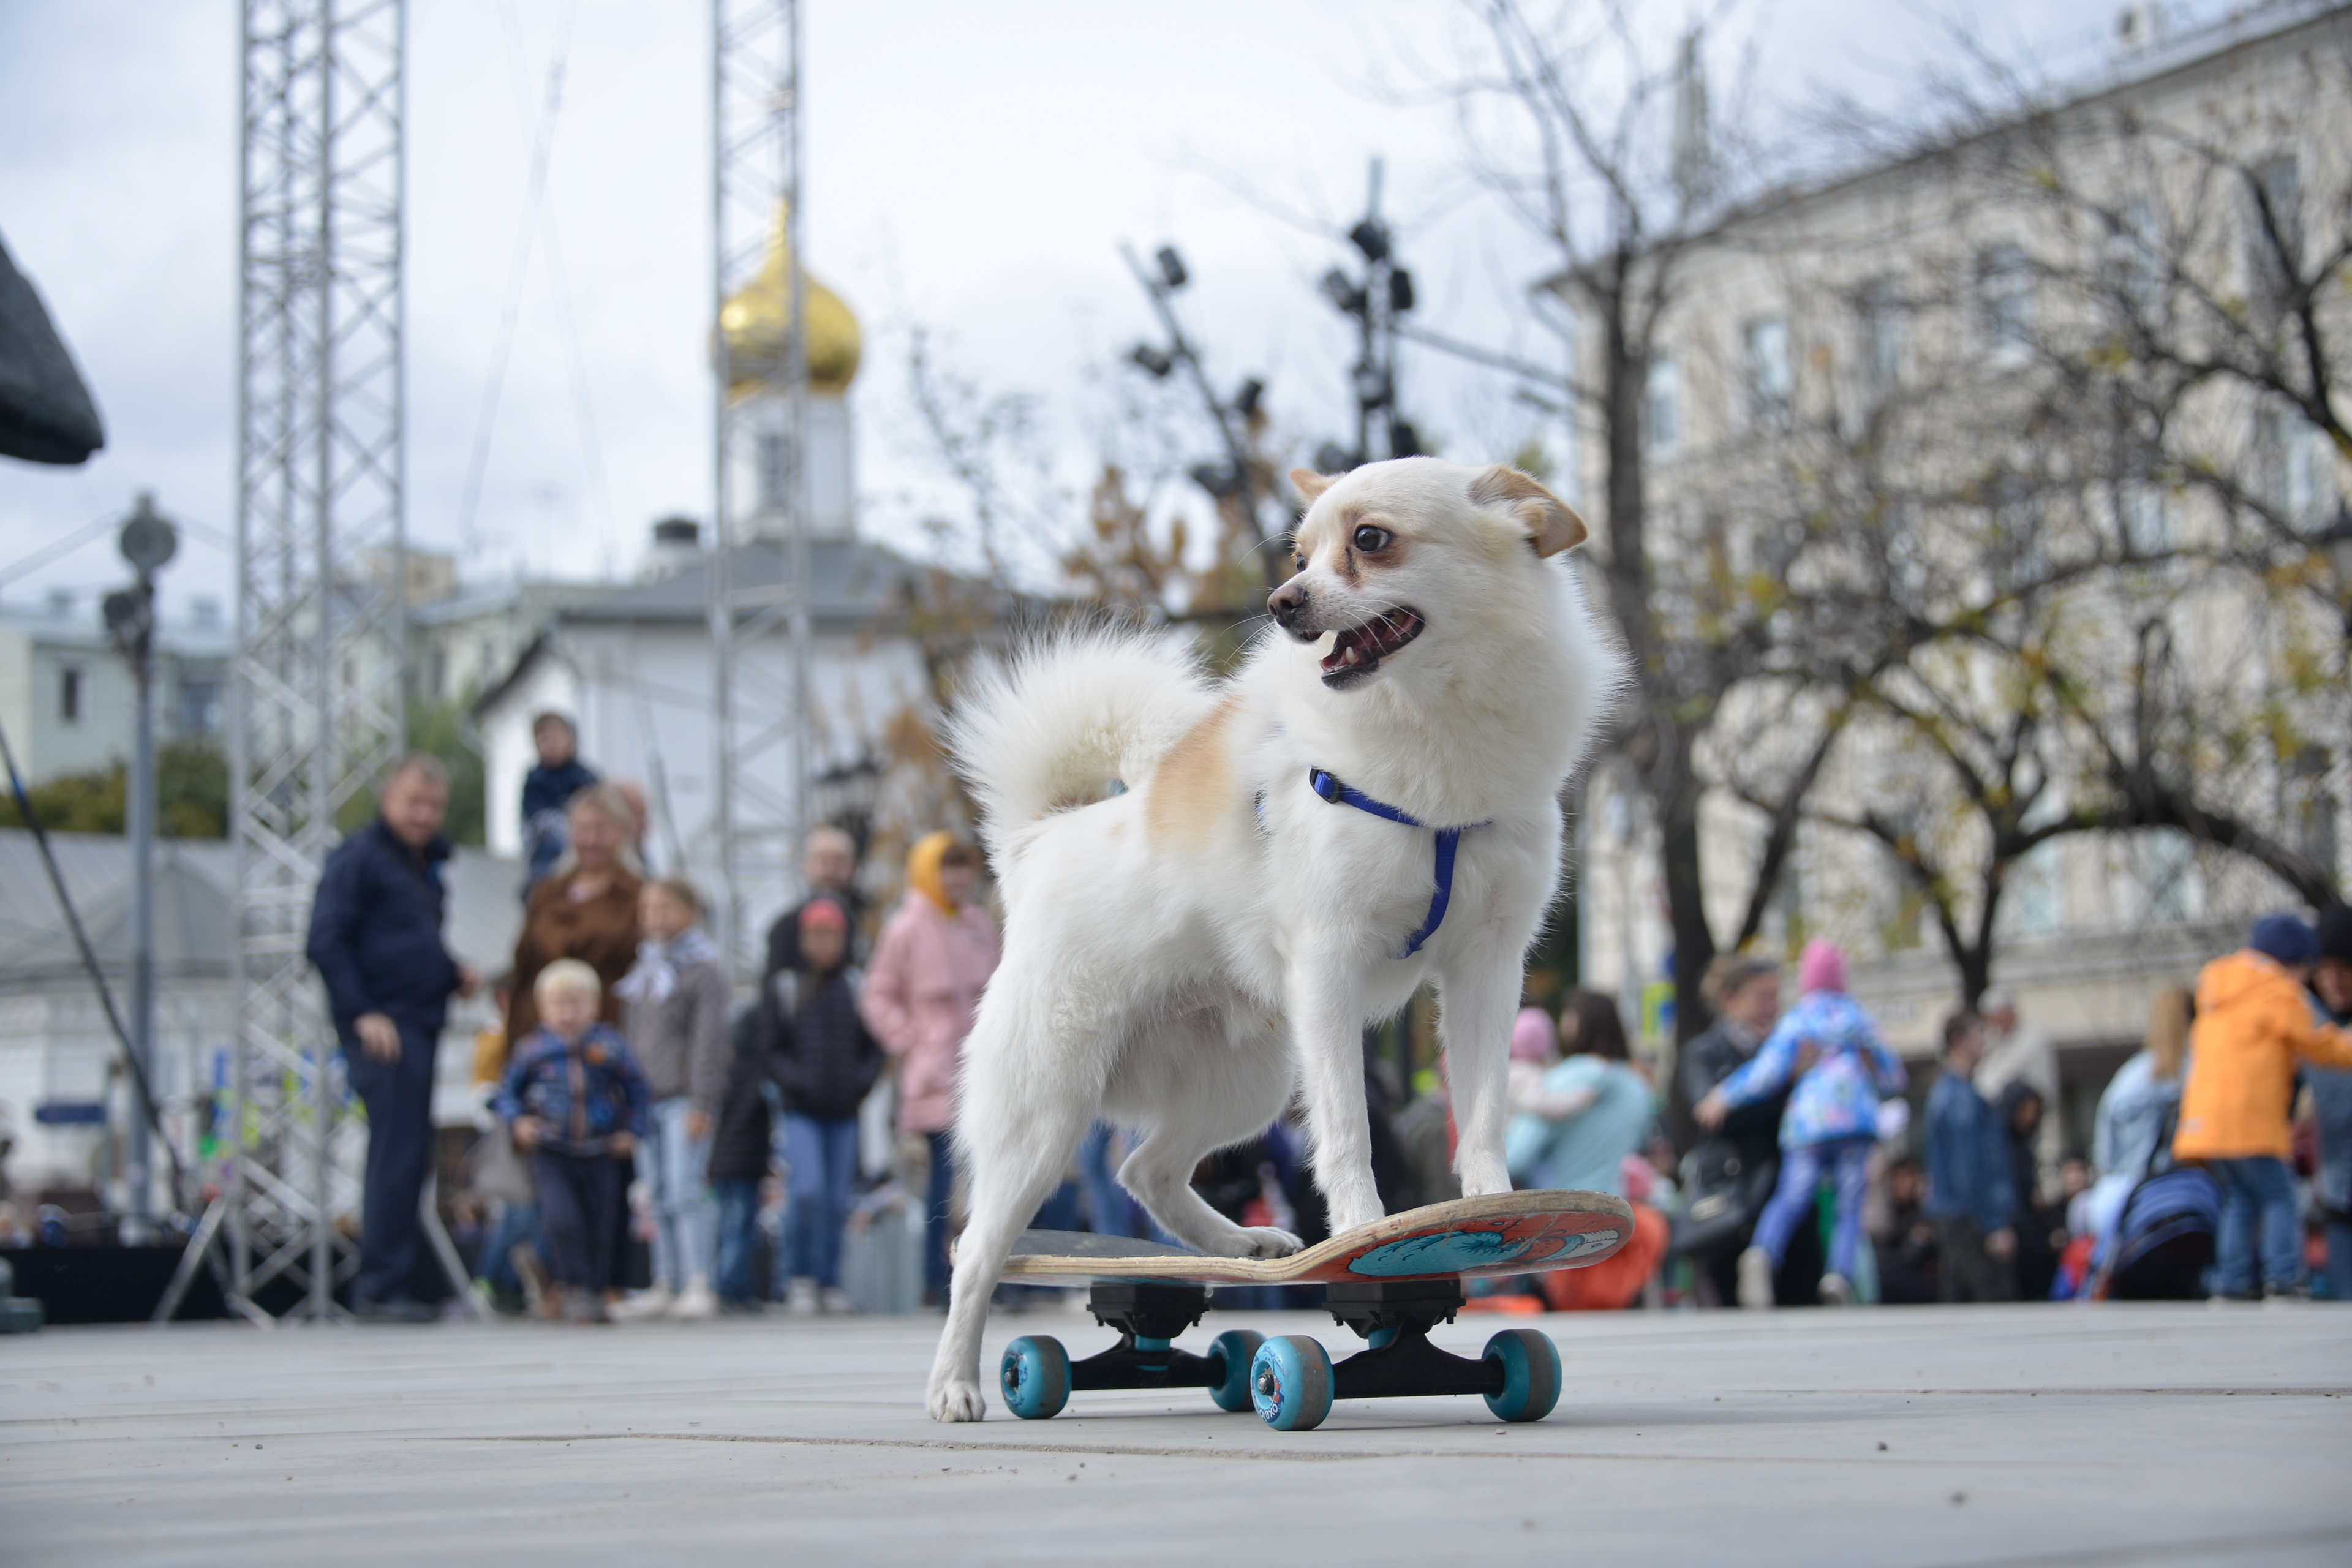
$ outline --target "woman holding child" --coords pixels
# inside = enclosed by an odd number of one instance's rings
[[[567,809],[569,847],[550,872],[531,889],[513,963],[513,995],[507,1021],[507,1040],[520,1043],[539,1022],[534,984],[541,970],[560,957],[583,961],[595,972],[603,988],[602,1019],[618,1026],[622,1000],[613,990],[635,963],[639,937],[638,903],[644,875],[634,847],[635,821],[625,798],[608,783],[583,789],[572,797]]]

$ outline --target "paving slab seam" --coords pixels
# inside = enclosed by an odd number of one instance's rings
[[[1498,1460],[1727,1466],[1781,1468],[1846,1462],[1876,1468],[2042,1471],[2050,1468],[2046,1458],[2008,1459],[1987,1457],[1792,1454],[1787,1455],[1722,1455],[1664,1452],[1653,1454],[1576,1449],[1507,1447],[1362,1449],[1235,1447],[1222,1450],[1166,1446],[1097,1445],[1014,1441],[1000,1442],[771,1435],[682,1433],[585,1433],[566,1435],[425,1435],[399,1441],[426,1444],[562,1444],[644,1441],[839,1448],[864,1448],[1005,1455],[1041,1454],[1206,1460],[1261,1460],[1314,1464],[1345,1462],[1469,1460],[1485,1465]],[[2070,1459],[2070,1470],[2144,1473],[2150,1468],[2145,1460]],[[1487,1427],[1499,1434],[1511,1429]]]
[[[2287,1531],[2188,1542],[2168,1542],[2104,1547],[2066,1553],[1954,1559],[1936,1568],[2099,1568],[2102,1564],[2143,1563],[2161,1559],[2200,1559],[2228,1561],[2226,1554],[2257,1549],[2338,1543],[2344,1539],[2346,1525],[2337,1525]]]

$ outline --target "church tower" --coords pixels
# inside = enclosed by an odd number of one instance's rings
[[[729,356],[730,402],[751,413],[754,437],[739,447],[738,470],[730,478],[733,495],[751,499],[750,537],[779,540],[784,535],[792,475],[789,409],[769,382],[785,352],[791,322],[786,212],[779,206],[765,258],[758,276],[726,301],[719,317]],[[863,342],[857,319],[840,297],[811,275],[803,279],[809,320],[808,473],[811,500],[808,536],[814,542],[854,537],[856,484],[853,443],[846,393],[859,367]]]

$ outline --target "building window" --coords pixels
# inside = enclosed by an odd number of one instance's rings
[[[1862,377],[1864,388],[1874,403],[1893,392],[1899,383],[1904,340],[1904,308],[1899,288],[1892,279],[1875,280],[1864,289],[1859,304]]]
[[[2167,494],[2162,484],[2144,478],[2126,480],[2117,487],[2116,506],[2125,553],[2132,557],[2156,556],[2168,552],[2174,546],[2173,519]]]
[[[58,718],[65,723],[79,723],[83,717],[86,697],[83,669],[74,667],[65,667],[59,672],[58,697]]]
[[[217,681],[208,679],[183,679],[178,688],[177,732],[184,736],[195,737],[209,736],[217,732],[221,725],[221,688]]]
[[[2266,402],[2255,417],[2259,493],[2278,521],[2299,531],[2314,525],[2333,508],[2333,489],[2325,435],[2305,419],[2300,411],[2282,399]]]
[[[2116,215],[2116,226],[2108,241],[2109,267],[2116,291],[2132,317],[2145,321],[2163,300],[2166,267],[2159,249],[2152,208],[2146,201],[2135,201],[2126,205]]]
[[[1645,376],[1643,409],[1643,434],[1647,447],[1655,453],[1672,452],[1679,444],[1679,375],[1674,358],[1662,354],[1652,359]]]
[[[2031,346],[2032,279],[2030,262],[2021,246],[2005,243],[1987,249],[1979,258],[1978,291],[1979,324],[1988,356],[2000,364],[2019,364],[2028,357]]]
[[[2250,201],[2247,232],[2249,274],[2255,291],[2277,309],[2302,264],[2301,193],[2298,163],[2294,153],[2280,153],[2257,165],[2253,172],[2258,196]]]
[[[1779,428],[1786,425],[1792,408],[1793,388],[1788,327],[1785,318],[1770,315],[1748,321],[1743,331],[1748,409],[1751,424],[1759,428]]]
[[[2141,834],[2137,846],[2137,873],[2146,895],[2146,920],[2152,925],[2177,925],[2193,919],[2198,910],[2195,843],[2184,831],[2165,827]]]
[[[756,444],[759,505],[761,510],[780,511],[787,508],[789,498],[787,486],[790,476],[790,441],[787,433],[771,430],[759,433]]]

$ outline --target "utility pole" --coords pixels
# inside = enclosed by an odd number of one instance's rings
[[[177,531],[154,510],[152,495],[142,491],[119,535],[119,551],[138,574],[134,587],[108,595],[102,605],[110,639],[131,665],[136,695],[133,754],[128,780],[126,812],[132,847],[134,892],[131,1038],[133,1077],[142,1087],[140,1113],[130,1121],[122,1165],[126,1192],[122,1240],[125,1245],[143,1245],[152,1231],[153,1152],[144,1088],[154,1079],[154,1026],[152,851],[156,800],[153,736],[152,668],[155,574],[176,554]]]

